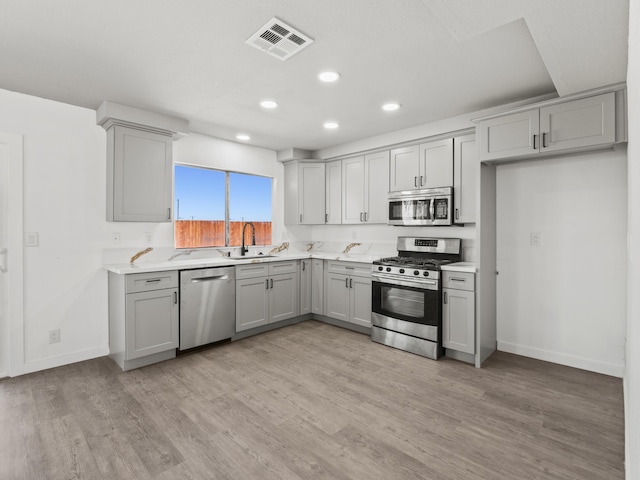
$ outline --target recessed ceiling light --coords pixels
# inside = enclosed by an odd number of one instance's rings
[[[323,82],[334,82],[340,78],[340,74],[336,72],[332,71],[327,71],[319,74],[318,78]]]
[[[339,126],[340,125],[336,122],[325,122],[324,124],[324,128],[327,129],[337,129]]]
[[[260,102],[260,106],[267,109],[273,109],[277,107],[278,105],[278,103],[272,100],[264,100]]]
[[[246,141],[250,140],[250,136],[245,134],[237,134],[236,137],[236,139],[244,141]]]
[[[393,102],[389,102],[391,103],[387,103],[382,106],[382,109],[386,111],[394,111],[399,109],[400,108],[400,104]]]

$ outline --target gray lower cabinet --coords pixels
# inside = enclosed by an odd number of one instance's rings
[[[475,293],[474,289],[475,277],[474,273],[443,271],[443,344],[445,348],[473,355],[475,351]]]
[[[179,341],[178,271],[120,275],[109,272],[109,337],[110,357],[125,371],[174,357]]]
[[[299,287],[299,260],[268,263],[260,263],[236,266],[236,333],[267,324],[293,318],[299,315],[299,304],[300,300]]]
[[[332,261],[327,261],[325,277],[325,316],[365,327],[371,327],[371,266],[367,264],[361,264],[352,262]]]
[[[311,313],[322,315],[324,314],[324,260],[320,259],[314,259],[310,262],[312,263],[311,300]]]

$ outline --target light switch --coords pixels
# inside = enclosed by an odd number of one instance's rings
[[[26,232],[25,235],[25,246],[28,247],[37,247],[39,244],[39,236],[37,232]]]
[[[531,246],[537,247],[541,247],[542,235],[541,233],[531,233]]]

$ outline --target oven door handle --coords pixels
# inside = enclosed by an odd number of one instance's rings
[[[390,285],[411,287],[420,289],[433,290],[438,290],[438,281],[429,279],[422,279],[418,281],[409,279],[390,277],[384,275],[376,274],[372,276],[372,281],[375,282],[382,283]]]

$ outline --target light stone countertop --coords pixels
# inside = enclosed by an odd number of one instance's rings
[[[127,263],[119,263],[102,265],[107,271],[119,274],[145,273],[162,271],[191,269],[239,265],[255,263],[263,263],[303,259],[316,259],[337,260],[370,264],[381,256],[357,254],[346,254],[339,252],[288,252],[271,256],[251,256],[247,258],[232,258],[220,256],[207,258],[179,259],[171,261],[144,261],[144,257],[138,260],[133,264]]]
[[[444,265],[440,268],[444,271],[451,271],[471,273],[476,273],[477,269],[475,263],[471,262],[458,262]]]

